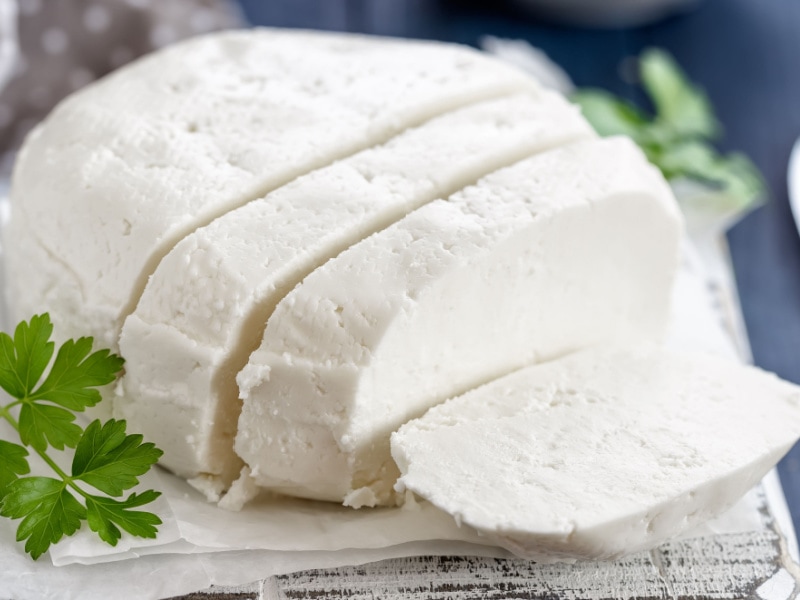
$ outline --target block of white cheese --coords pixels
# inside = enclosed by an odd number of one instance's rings
[[[119,347],[127,362],[122,395],[115,399],[116,415],[166,452],[161,463],[182,476],[229,483],[242,467],[232,448],[240,408],[235,376],[259,345],[267,319],[280,299],[312,270],[351,245],[425,203],[457,191],[486,174],[536,152],[595,134],[576,109],[555,93],[541,92],[485,101],[441,116],[395,137],[391,141],[311,173],[214,221],[185,238],[163,259],[150,280],[136,310],[125,320]]]
[[[285,493],[358,505],[391,504],[397,471],[389,453],[389,437],[400,425],[439,402],[520,367],[611,339],[658,338],[664,331],[681,226],[679,214],[667,184],[630,140],[620,138],[582,142],[540,154],[494,173],[444,201],[433,201],[386,229],[358,243],[312,273],[280,302],[267,325],[262,343],[237,378],[244,403],[235,446],[258,484]]]
[[[127,66],[67,98],[29,135],[16,163],[11,194],[11,229],[20,228],[15,237],[32,236],[45,252],[26,245],[7,249],[11,272],[37,271],[38,285],[28,287],[25,277],[10,279],[7,290],[13,319],[48,310],[61,336],[94,335],[102,345],[115,347],[123,317],[134,308],[142,289],[161,258],[184,236],[218,216],[311,170],[384,141],[404,129],[459,106],[525,89],[539,89],[535,82],[514,69],[470,49],[448,44],[394,40],[328,33],[268,30],[249,30],[210,35],[174,45]]]
[[[397,487],[408,489],[520,556],[541,560],[576,559],[609,559],[652,547],[724,511],[756,483],[788,451],[800,435],[800,388],[757,369],[702,355],[681,354],[651,346],[596,348],[519,371],[436,407],[420,419],[408,423],[392,436],[392,454],[402,473]]]

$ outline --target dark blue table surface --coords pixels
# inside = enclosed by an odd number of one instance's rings
[[[483,34],[525,39],[544,50],[571,75],[577,86],[602,86],[638,102],[644,101],[639,92],[620,78],[620,65],[624,58],[638,55],[644,47],[657,46],[668,49],[695,80],[706,89],[727,132],[721,146],[743,151],[760,167],[770,185],[771,201],[745,218],[728,233],[745,320],[756,364],[800,384],[800,242],[787,201],[786,169],[791,147],[800,133],[800,0],[707,0],[692,12],[645,27],[601,31],[560,26],[542,21],[504,2],[441,0],[241,0],[245,14],[252,24],[312,28],[444,40],[476,45]],[[800,445],[778,466],[796,527],[800,531]]]

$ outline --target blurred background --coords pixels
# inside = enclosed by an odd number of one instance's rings
[[[497,52],[553,76],[553,85],[602,88],[650,112],[652,108],[639,83],[636,58],[648,47],[668,50],[690,79],[704,89],[725,132],[715,144],[722,153],[735,150],[747,155],[763,174],[768,200],[742,217],[728,231],[727,236],[754,363],[800,384],[800,239],[790,206],[786,175],[792,146],[800,133],[800,2],[793,0],[349,0],[0,0],[0,152],[4,157],[0,170],[7,177],[14,150],[29,130],[65,95],[142,54],[179,39],[217,29],[253,25],[311,28],[459,42]],[[780,465],[781,477],[796,527],[800,526],[800,448],[796,448]]]

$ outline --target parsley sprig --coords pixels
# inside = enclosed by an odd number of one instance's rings
[[[161,521],[155,514],[135,509],[154,501],[161,493],[151,490],[122,497],[138,483],[138,477],[146,473],[163,453],[151,443],[144,443],[141,434],[126,434],[126,421],[111,419],[104,423],[94,419],[85,429],[75,422],[77,413],[100,402],[102,396],[96,388],[113,382],[123,368],[123,359],[104,349],[91,353],[93,340],[87,337],[65,342],[59,349],[46,376],[45,372],[54,355],[56,345],[51,340],[53,328],[47,313],[18,324],[13,337],[0,332],[0,385],[14,400],[0,407],[0,414],[18,433],[21,444],[0,439],[0,516],[21,520],[17,530],[17,541],[25,541],[25,549],[35,560],[63,537],[75,534],[84,520],[107,544],[116,545],[122,530],[139,537],[154,538]],[[51,468],[56,477],[30,476],[29,448]],[[67,473],[51,455],[51,449],[60,450],[74,449],[71,467]],[[87,491],[87,486],[100,492]]]
[[[649,115],[634,105],[603,90],[585,89],[577,91],[571,98],[581,107],[587,119],[601,135],[626,135],[632,138],[671,183],[691,183],[693,188],[700,186],[687,200],[722,213],[727,212],[738,213],[759,203],[766,195],[764,181],[756,166],[741,153],[720,154],[711,143],[720,138],[722,128],[705,93],[698,87],[692,84],[671,56],[662,50],[652,49],[645,51],[639,59],[639,75],[642,86],[652,102],[655,114]]]

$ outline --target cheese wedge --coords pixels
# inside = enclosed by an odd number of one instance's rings
[[[543,561],[570,559],[610,559],[655,546],[724,511],[756,483],[789,450],[800,435],[800,389],[765,372],[708,356],[679,354],[652,346],[632,348],[596,348],[519,371],[430,410],[423,418],[408,423],[392,436],[392,454],[402,473],[397,488],[411,490],[496,543],[521,556]]]
[[[543,92],[487,101],[441,116],[384,144],[309,174],[259,200],[231,212],[182,240],[162,261],[149,282],[135,312],[126,319],[119,346],[127,361],[122,395],[115,399],[116,415],[166,452],[162,464],[184,477],[219,480],[222,487],[232,481],[243,465],[232,449],[240,409],[235,374],[246,365],[250,353],[259,346],[266,321],[277,302],[309,272],[339,252],[426,202],[452,193],[492,171],[544,149],[595,135],[577,109],[555,93]]]
[[[6,291],[15,318],[47,310],[57,325],[59,337],[93,335],[102,345],[115,347],[122,320],[134,308],[147,279],[162,258],[182,237],[213,219],[309,171],[384,141],[405,129],[454,108],[515,91],[539,88],[532,78],[466,47],[429,42],[414,42],[325,33],[270,30],[251,30],[214,34],[171,46],[118,71],[66,99],[29,135],[17,161],[13,179],[11,228],[31,223],[23,235],[32,235],[46,252],[25,252],[26,246],[8,248],[11,271],[40,270],[50,277],[43,297],[27,286],[25,277],[12,279]]]
[[[578,143],[530,158],[488,176],[445,201],[430,202],[392,226],[360,242],[313,272],[280,303],[267,324],[262,344],[237,378],[244,402],[235,447],[258,484],[284,493],[360,506],[393,503],[397,471],[389,453],[389,435],[402,424],[445,399],[528,364],[611,339],[659,338],[667,320],[669,291],[677,259],[681,219],[667,184],[630,140],[621,138]]]

